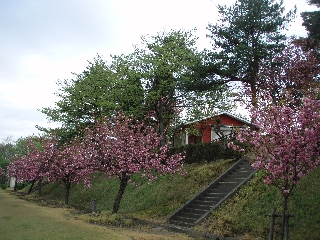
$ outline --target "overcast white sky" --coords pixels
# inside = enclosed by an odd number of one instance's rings
[[[107,59],[110,54],[126,54],[133,51],[132,45],[141,43],[140,36],[149,34],[153,35],[164,30],[179,29],[191,30],[196,27],[199,40],[198,45],[200,49],[210,47],[209,40],[205,37],[208,32],[206,28],[209,22],[214,23],[217,17],[216,4],[233,4],[234,0],[14,0],[0,0],[0,7],[0,131],[0,142],[11,135],[15,141],[20,137],[24,137],[39,133],[34,125],[48,126],[46,116],[37,110],[43,107],[53,106],[57,99],[54,94],[58,89],[56,83],[57,79],[68,79],[72,77],[71,72],[81,73],[87,65],[87,60],[91,60],[98,54]],[[300,12],[316,9],[307,5],[306,0],[284,0],[287,11],[296,4],[298,9],[297,20],[290,29],[290,35],[307,36],[301,24]]]

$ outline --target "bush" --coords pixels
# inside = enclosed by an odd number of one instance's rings
[[[215,160],[226,158],[238,158],[240,157],[239,153],[229,148],[225,148],[221,145],[223,144],[209,142],[211,143],[204,143],[190,144],[173,148],[170,149],[170,154],[180,153],[185,152],[185,162],[189,164],[192,163],[199,163],[217,161]]]
[[[0,184],[0,188],[2,189],[6,189],[7,188],[7,184]]]
[[[107,211],[103,211],[99,213],[92,213],[81,215],[80,214],[79,218],[85,221],[90,223],[103,224],[107,224],[121,226],[128,226],[132,225],[132,220],[121,215],[115,214],[111,214],[111,212]]]
[[[28,186],[29,184],[27,182],[23,182],[21,183],[17,183],[17,190],[20,190]]]

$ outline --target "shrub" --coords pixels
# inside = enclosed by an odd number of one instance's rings
[[[17,190],[20,190],[28,186],[29,184],[27,182],[23,182],[21,183],[17,183]]]
[[[121,215],[117,214],[112,214],[111,212],[107,211],[103,211],[99,213],[92,213],[81,215],[80,214],[79,218],[87,222],[92,223],[103,224],[107,224],[119,226],[128,226],[132,225],[132,220]]]
[[[238,158],[240,157],[238,152],[236,152],[232,149],[223,147],[222,144],[209,142],[211,143],[204,143],[190,144],[173,148],[171,148],[170,153],[171,154],[185,152],[185,162],[189,164],[192,163],[199,163],[216,161],[216,160],[224,158]]]

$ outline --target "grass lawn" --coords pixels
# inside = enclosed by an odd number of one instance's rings
[[[156,223],[165,223],[168,216],[226,170],[234,162],[230,159],[207,163],[185,165],[188,175],[160,176],[157,181],[151,182],[136,175],[132,177],[132,181],[128,186],[121,202],[118,215],[110,215],[115,197],[119,187],[119,179],[108,179],[98,174],[93,176],[91,188],[87,189],[80,185],[74,185],[71,190],[70,205],[78,209],[90,209],[90,201],[95,198],[97,202],[97,210],[101,213],[98,217],[88,214],[78,215],[77,220],[73,218],[63,204],[64,196],[64,187],[57,184],[50,184],[43,187],[43,195],[40,199],[36,193],[25,196],[25,199],[41,201],[40,204],[44,206],[59,205],[63,209],[51,208],[42,208],[33,203],[35,209],[44,209],[30,212],[38,215],[38,211],[48,211],[41,217],[58,216],[61,222],[51,223],[42,227],[37,224],[44,224],[42,220],[37,220],[37,215],[28,219],[23,212],[28,209],[12,202],[2,203],[3,194],[14,198],[18,198],[0,191],[0,235],[0,239],[114,239],[173,239],[172,233],[166,232],[154,232],[154,227],[139,227],[135,225],[136,219]],[[272,209],[276,209],[277,214],[281,213],[283,200],[279,190],[272,186],[263,184],[264,176],[260,171],[250,180],[231,198],[226,201],[200,224],[193,228],[193,230],[228,237],[234,237],[240,240],[264,240],[268,238],[270,223],[270,214]],[[293,215],[289,221],[289,229],[290,240],[311,240],[320,239],[320,166],[302,179],[289,197],[289,213]],[[280,219],[276,218],[275,239],[279,239]],[[185,235],[174,235],[175,240],[188,239]],[[94,227],[100,230],[93,230],[94,235],[89,235],[92,230],[86,230],[87,227]],[[104,226],[92,225],[83,221],[100,223]],[[79,234],[80,237],[73,235],[69,237],[61,234]],[[38,233],[32,232],[41,228]],[[70,222],[70,227],[64,227]],[[20,190],[26,192],[28,188]],[[22,201],[26,205],[30,202]],[[15,216],[11,215],[16,210]],[[4,234],[10,234],[3,238]],[[53,238],[48,237],[54,235]]]
[[[97,225],[89,224],[75,218],[74,215],[70,214],[71,209],[65,208],[52,208],[40,206],[34,203],[23,200],[3,190],[0,190],[0,240],[38,240],[81,239],[96,240],[109,239],[115,240],[120,239],[146,239],[144,240],[153,239],[186,239],[190,239],[185,235],[166,232],[153,233],[151,229],[144,231],[131,229],[109,228]]]

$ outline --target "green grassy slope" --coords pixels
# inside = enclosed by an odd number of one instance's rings
[[[132,177],[123,196],[120,206],[119,213],[124,214],[135,214],[156,217],[164,217],[173,212],[197,193],[222,173],[230,166],[234,163],[234,159],[205,164],[192,164],[185,167],[188,174],[182,174],[159,176],[157,181],[151,182],[137,175]],[[91,188],[85,188],[81,185],[73,185],[70,192],[70,198],[69,202],[71,206],[78,206],[89,209],[91,200],[96,198],[97,204],[97,210],[112,210],[113,205],[119,186],[119,179],[106,179],[103,174],[93,176]],[[47,199],[58,200],[63,202],[64,194],[64,187],[56,184],[51,184],[43,187],[43,197]]]
[[[275,208],[277,214],[281,214],[283,203],[283,197],[280,192],[276,187],[263,184],[263,174],[257,173],[249,182],[244,185],[236,195],[225,203],[200,225],[196,227],[196,229],[226,236],[242,236],[241,239],[268,239],[270,224],[270,217],[268,216]],[[320,168],[318,168],[303,179],[293,191],[289,198],[288,208],[290,214],[295,215],[289,221],[289,235],[291,240],[313,240],[320,239]],[[275,228],[276,232],[275,239],[279,239],[280,235],[280,230],[281,218],[277,218]]]
[[[217,162],[205,164],[192,164],[185,167],[189,175],[159,176],[158,180],[151,183],[138,176],[134,176],[125,193],[121,202],[119,213],[147,219],[157,219],[162,221],[173,212],[226,170],[234,162],[231,160],[222,160]],[[264,185],[262,173],[257,173],[234,197],[230,199],[195,229],[220,235],[240,237],[238,239],[267,239],[269,231],[270,219],[269,215],[274,207],[280,213],[282,206],[282,197],[279,191],[275,187]],[[314,171],[302,180],[289,198],[289,212],[295,216],[290,219],[290,239],[320,239],[320,168]],[[89,209],[91,199],[97,199],[97,210],[111,210],[119,185],[118,179],[109,179],[96,175],[92,181],[92,187],[88,189],[75,185],[71,190],[70,205]],[[43,188],[44,198],[55,200],[63,202],[64,194],[64,187],[51,183]],[[279,231],[280,219],[276,220],[276,230]]]

